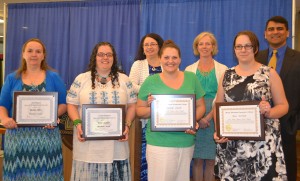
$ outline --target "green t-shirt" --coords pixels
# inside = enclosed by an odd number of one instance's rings
[[[149,93],[152,94],[171,94],[169,95],[178,94],[195,94],[197,100],[203,97],[205,93],[201,86],[201,85],[194,73],[190,72],[184,72],[184,81],[179,89],[175,89],[171,88],[164,84],[160,77],[160,74],[156,74],[148,77],[142,85],[138,94],[138,98],[144,101],[147,101]],[[156,146],[169,147],[191,147],[194,143],[194,135],[187,134],[183,132],[152,132],[150,128],[150,119],[148,119],[148,123],[147,127],[146,136],[147,144]]]

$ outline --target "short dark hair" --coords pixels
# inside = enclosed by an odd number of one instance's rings
[[[266,31],[269,23],[269,22],[273,21],[272,22],[280,23],[284,24],[286,29],[289,30],[288,26],[288,22],[284,17],[280,16],[274,16],[270,18],[266,23],[265,29]]]
[[[144,53],[144,49],[143,44],[145,39],[148,37],[152,38],[157,41],[159,48],[159,50],[162,46],[164,42],[164,41],[161,37],[161,36],[155,33],[150,33],[146,35],[145,35],[141,40],[139,45],[135,59],[135,61],[138,60],[142,60],[146,59],[146,57]]]

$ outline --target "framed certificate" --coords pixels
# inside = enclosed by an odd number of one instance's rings
[[[183,95],[152,95],[154,99],[151,104],[151,131],[184,131],[188,129],[195,129],[195,94],[185,94]]]
[[[125,129],[125,105],[91,104],[82,104],[82,121],[83,137],[87,140],[116,140],[124,138],[123,133]]]
[[[57,127],[57,116],[58,96],[58,92],[14,92],[13,118],[16,122],[18,126],[45,126],[50,124]]]
[[[217,135],[220,137],[225,137],[231,140],[265,140],[264,124],[263,117],[260,113],[259,105],[259,101],[249,101],[245,102],[228,102],[216,103],[216,117]]]

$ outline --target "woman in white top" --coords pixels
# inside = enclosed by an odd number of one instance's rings
[[[125,74],[119,73],[116,53],[113,46],[107,42],[100,42],[94,48],[90,60],[88,71],[77,76],[74,81],[67,95],[67,106],[70,119],[72,119],[75,126],[73,138],[73,160],[71,180],[117,180],[130,181],[131,179],[129,160],[129,155],[128,136],[131,123],[134,119],[135,115],[135,105],[137,97],[132,84],[128,77]],[[104,140],[86,141],[82,136],[82,128],[81,124],[82,112],[82,104],[126,104],[126,124],[124,134],[124,139],[118,140]]]
[[[134,86],[135,91],[138,93],[141,86],[146,78],[150,75],[163,72],[161,67],[159,58],[158,53],[163,44],[163,39],[159,35],[154,33],[151,33],[144,36],[141,40],[135,59],[135,61],[132,66],[129,77],[132,82]],[[147,181],[147,172],[146,149],[146,141],[145,136],[147,119],[141,119],[142,123],[142,133],[141,137],[142,141],[141,164],[141,174],[140,181]]]
[[[218,83],[221,77],[227,68],[226,66],[216,61],[213,57],[217,54],[218,50],[217,41],[213,34],[209,32],[202,32],[194,39],[193,48],[195,56],[199,56],[199,60],[194,63],[186,68],[186,71],[190,71],[195,73],[205,91],[205,97],[206,111],[205,115],[199,122],[200,129],[198,131],[196,135],[194,155],[193,156],[194,160],[193,167],[193,181],[210,181],[214,180],[214,174],[213,176],[216,151],[216,145],[213,138],[214,130],[214,126],[212,105],[218,89]]]

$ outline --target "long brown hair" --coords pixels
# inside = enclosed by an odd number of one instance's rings
[[[40,39],[36,38],[32,38],[28,40],[23,44],[22,50],[22,54],[20,66],[17,70],[16,72],[16,76],[19,77],[22,73],[26,72],[27,68],[26,60],[23,58],[23,54],[25,51],[27,44],[31,42],[36,42],[40,44],[41,44],[44,55],[44,59],[42,60],[40,68],[43,70],[52,70],[54,69],[50,67],[47,63],[46,58],[47,54],[45,45],[44,44]]]
[[[109,76],[111,77],[111,81],[114,88],[117,85],[115,84],[116,82],[118,86],[119,85],[118,74],[119,70],[117,58],[116,52],[113,46],[113,45],[108,42],[101,42],[97,44],[96,44],[94,48],[90,57],[90,61],[88,67],[88,71],[91,71],[91,77],[92,85],[92,89],[95,89],[95,85],[96,73],[97,73],[96,68],[96,58],[99,46],[108,46],[112,49],[113,55],[113,63],[111,69],[111,73],[110,71]]]

